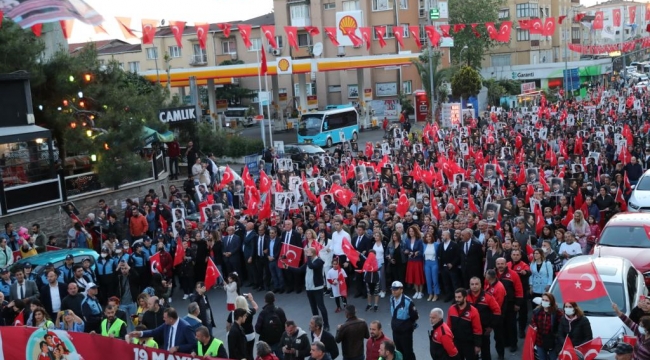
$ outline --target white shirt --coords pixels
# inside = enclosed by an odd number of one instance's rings
[[[378,244],[374,241],[372,249],[376,252],[376,256],[378,267],[379,268],[383,267],[384,261],[384,257],[385,257],[384,253],[384,249],[382,245],[383,244]]]
[[[425,249],[423,254],[425,259],[425,261],[436,261],[435,244],[431,243],[432,244],[425,244]]]
[[[22,291],[23,296],[25,291],[24,285],[25,287],[25,283],[24,280],[22,284],[17,282],[17,298],[20,300],[22,300],[23,297],[21,297],[21,289]]]
[[[49,287],[53,313],[60,311],[61,307],[61,298],[59,292],[58,283],[54,286],[50,285]]]
[[[334,231],[332,234],[331,243],[331,247],[334,255],[338,256],[342,255],[346,255],[345,254],[342,249],[342,242],[344,238],[351,240],[351,238],[349,234],[343,230],[337,231],[339,232]]]
[[[562,254],[565,252],[571,256],[579,255],[582,254],[582,250],[580,244],[575,241],[570,245],[565,242],[560,245],[559,252],[559,256],[563,258],[563,264],[564,264],[569,260],[564,258]]]

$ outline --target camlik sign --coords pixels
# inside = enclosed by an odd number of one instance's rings
[[[185,106],[185,107],[162,109],[159,112],[159,120],[164,123],[177,123],[187,121],[197,121],[196,106]]]

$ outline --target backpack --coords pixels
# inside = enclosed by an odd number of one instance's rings
[[[284,331],[284,325],[279,317],[278,312],[276,307],[275,307],[268,312],[264,318],[262,329],[260,336],[260,340],[267,342],[269,344],[278,344]]]

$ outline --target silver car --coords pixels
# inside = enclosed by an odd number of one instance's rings
[[[637,183],[638,184],[632,186],[633,189],[630,198],[628,202],[628,211],[633,212],[650,212],[650,170],[646,170]]]

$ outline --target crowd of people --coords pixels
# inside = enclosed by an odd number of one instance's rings
[[[71,203],[65,206],[73,221],[65,246],[96,249],[100,257],[76,262],[71,255],[59,269],[49,264],[37,277],[29,263],[12,267],[12,249],[30,257],[58,239],[46,240],[37,223],[20,234],[8,223],[0,240],[0,283],[3,325],[36,326],[88,332],[179,352],[228,358],[253,360],[253,354],[264,360],[332,359],[357,360],[415,360],[413,332],[421,331],[416,304],[430,302],[430,353],[433,359],[491,359],[492,342],[499,360],[521,348],[529,324],[536,329],[535,350],[539,360],[556,360],[567,336],[576,347],[592,340],[591,324],[576,302],[557,303],[548,288],[568,259],[590,253],[604,224],[617,212],[625,211],[630,191],[650,162],[647,92],[634,89],[606,90],[594,87],[583,100],[565,99],[549,105],[543,96],[530,111],[495,109],[447,128],[428,123],[421,131],[402,126],[386,127],[385,141],[375,143],[346,142],[297,164],[270,148],[263,152],[260,173],[252,174],[246,166],[239,175],[229,168],[219,169],[213,156],[202,156],[191,142],[182,154],[191,165],[181,190],[172,184],[159,195],[153,188],[141,199],[128,199],[122,216],[101,199],[97,210],[83,218]],[[650,359],[650,300],[644,298],[628,317],[613,304],[614,310],[640,339],[633,344],[621,343],[615,350],[619,359]],[[306,292],[313,317],[305,331],[276,304],[276,294]],[[225,309],[211,306],[204,281],[213,262],[218,270],[217,285],[226,292]],[[360,312],[390,312],[391,339],[378,321],[367,322],[356,315]],[[171,303],[174,291],[182,291],[189,314],[181,319]],[[215,315],[225,317],[228,325],[227,339],[214,339]],[[330,327],[328,309],[346,315],[344,324]],[[264,305],[260,310],[251,291],[264,291]]]

